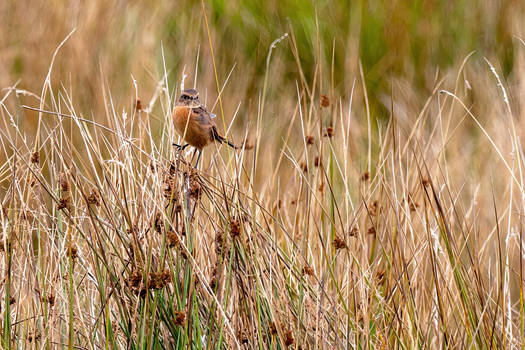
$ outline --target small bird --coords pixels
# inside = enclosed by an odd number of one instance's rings
[[[175,128],[182,137],[186,144],[182,146],[174,143],[173,145],[183,150],[189,145],[195,147],[195,151],[199,152],[195,167],[197,167],[203,148],[213,142],[216,141],[227,144],[234,149],[240,148],[219,134],[216,125],[212,119],[212,116],[200,102],[198,90],[192,89],[187,89],[182,91],[174,109],[172,117]]]

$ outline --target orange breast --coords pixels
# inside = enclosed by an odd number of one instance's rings
[[[212,139],[209,126],[200,122],[200,118],[193,113],[191,109],[185,106],[176,106],[173,112],[173,121],[175,128],[180,135],[183,136],[184,141],[197,148],[201,149],[214,140]]]

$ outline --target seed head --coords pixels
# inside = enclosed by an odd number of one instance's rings
[[[174,322],[176,326],[181,326],[181,327],[185,325],[186,313],[185,311],[175,311],[174,313],[174,317],[175,321]]]
[[[135,111],[139,112],[137,111],[142,111],[143,109],[143,107],[140,99],[136,99],[135,102],[134,106],[135,110]]]
[[[334,247],[336,250],[343,249],[347,249],[347,245],[344,240],[336,236],[333,241],[332,243]]]
[[[326,128],[323,134],[323,136],[331,138],[332,137],[335,135],[334,128],[330,126]]]
[[[330,101],[327,95],[323,94],[320,97],[320,103],[321,107],[329,107],[330,105]]]
[[[61,172],[59,175],[59,181],[62,192],[68,192],[70,188],[67,176],[64,172]]]
[[[231,219],[230,222],[230,233],[232,237],[236,237],[240,235],[241,234],[241,230],[239,220],[237,219]]]
[[[294,344],[294,339],[293,334],[291,330],[287,330],[284,335],[285,341],[285,346],[290,346]]]
[[[58,203],[57,208],[59,210],[66,209],[70,210],[71,206],[71,199],[68,195],[67,197],[63,198],[60,199]]]
[[[314,276],[314,272],[313,268],[309,267],[311,266],[305,265],[302,270],[303,275]]]
[[[90,193],[90,194],[87,199],[88,204],[91,204],[97,206],[97,207],[100,206],[100,195],[98,191],[94,188],[93,188]]]
[[[39,153],[40,152],[36,151],[32,154],[31,159],[31,163],[38,165],[39,163]]]

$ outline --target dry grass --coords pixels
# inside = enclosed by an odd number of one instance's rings
[[[479,55],[470,56],[445,74],[438,74],[426,97],[403,78],[390,79],[391,93],[380,97],[389,117],[381,120],[372,114],[363,72],[357,64],[356,75],[340,97],[331,83],[332,66],[319,65],[311,82],[298,61],[296,90],[275,91],[285,67],[278,53],[287,49],[300,58],[293,32],[265,52],[266,69],[255,99],[244,109],[249,116],[238,117],[238,102],[234,92],[249,85],[248,79],[222,69],[212,70],[211,51],[197,87],[208,86],[207,107],[215,106],[219,124],[236,142],[246,138],[253,148],[236,151],[218,145],[207,148],[199,170],[188,166],[192,151],[180,154],[170,144],[178,141],[169,119],[175,95],[179,94],[182,71],[169,75],[170,65],[160,55],[160,72],[142,95],[140,82],[123,84],[127,99],[113,99],[114,87],[103,72],[96,78],[108,83],[94,89],[94,109],[77,108],[75,95],[80,87],[55,80],[52,64],[41,91],[3,89],[0,98],[0,148],[5,162],[0,166],[2,245],[2,346],[17,348],[297,348],[491,348],[519,347],[524,345],[522,249],[525,174],[522,142],[525,116],[519,105],[524,95],[525,47],[516,39],[514,69],[504,82],[497,67]],[[192,59],[185,72],[199,71],[194,48],[185,47]],[[63,59],[67,41],[55,57]],[[190,73],[185,85],[193,85],[194,74]]]

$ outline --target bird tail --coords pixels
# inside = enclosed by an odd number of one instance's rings
[[[214,126],[212,129],[212,134],[214,139],[222,144],[222,143],[226,143],[231,147],[234,149],[238,149],[241,148],[237,146],[219,134],[216,128]]]
[[[221,143],[226,143],[226,144],[234,149],[239,149],[239,147],[223,137],[217,134],[216,136],[215,134],[215,139]]]

